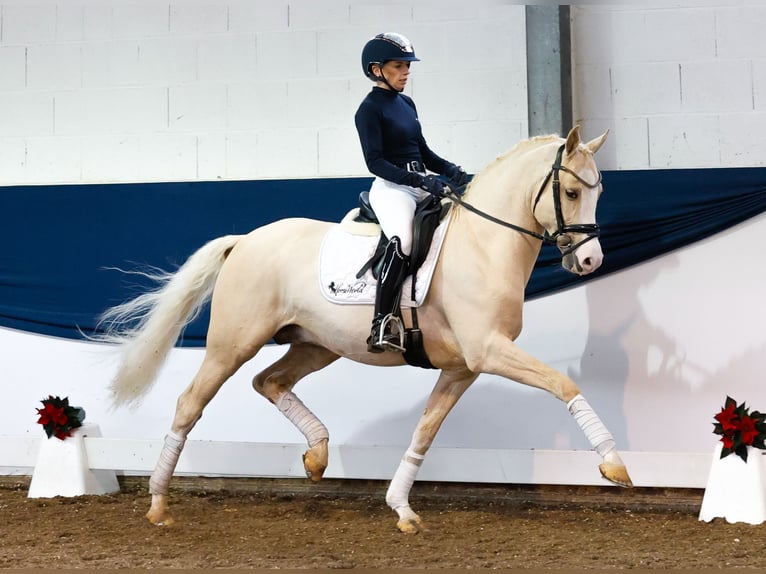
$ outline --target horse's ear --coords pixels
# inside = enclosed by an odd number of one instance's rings
[[[608,128],[602,135],[590,141],[585,144],[588,149],[594,154],[600,149],[607,138],[609,132]]]
[[[574,152],[577,148],[581,141],[580,136],[580,125],[575,125],[570,131],[567,137],[565,147],[566,154],[568,155]]]

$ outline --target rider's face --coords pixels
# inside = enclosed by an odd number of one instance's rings
[[[406,85],[410,70],[410,62],[404,61],[389,61],[384,64],[382,70],[383,75],[387,81],[395,90],[399,91],[403,90]],[[383,82],[378,82],[378,85],[386,89],[391,89]]]

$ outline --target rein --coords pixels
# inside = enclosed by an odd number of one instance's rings
[[[563,255],[570,254],[583,244],[592,239],[599,237],[600,231],[598,224],[576,224],[566,225],[563,220],[560,192],[559,170],[570,174],[586,187],[595,188],[601,183],[602,177],[600,171],[597,181],[592,184],[587,182],[572,170],[561,164],[565,144],[562,144],[558,149],[555,161],[542,183],[536,196],[532,211],[534,212],[548,183],[552,179],[554,203],[557,225],[557,229],[553,234],[549,234],[547,230],[542,234],[527,229],[493,216],[462,200],[458,192],[464,190],[466,186],[454,189],[450,186],[450,192],[446,195],[452,201],[472,212],[494,223],[540,240],[545,243],[555,245],[559,248]],[[571,233],[587,234],[583,240],[573,245]]]

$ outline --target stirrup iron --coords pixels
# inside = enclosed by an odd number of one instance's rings
[[[404,326],[400,317],[390,313],[384,317],[381,321],[378,333],[378,339],[372,344],[383,349],[390,352],[397,352],[401,353],[405,352],[404,330]]]

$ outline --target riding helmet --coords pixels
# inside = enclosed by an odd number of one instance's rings
[[[379,79],[372,74],[371,68],[373,64],[377,64],[382,67],[387,61],[421,61],[416,56],[411,42],[404,36],[397,33],[390,32],[388,33],[382,33],[377,35],[366,43],[362,52],[362,67],[364,72],[367,77],[374,81]]]

